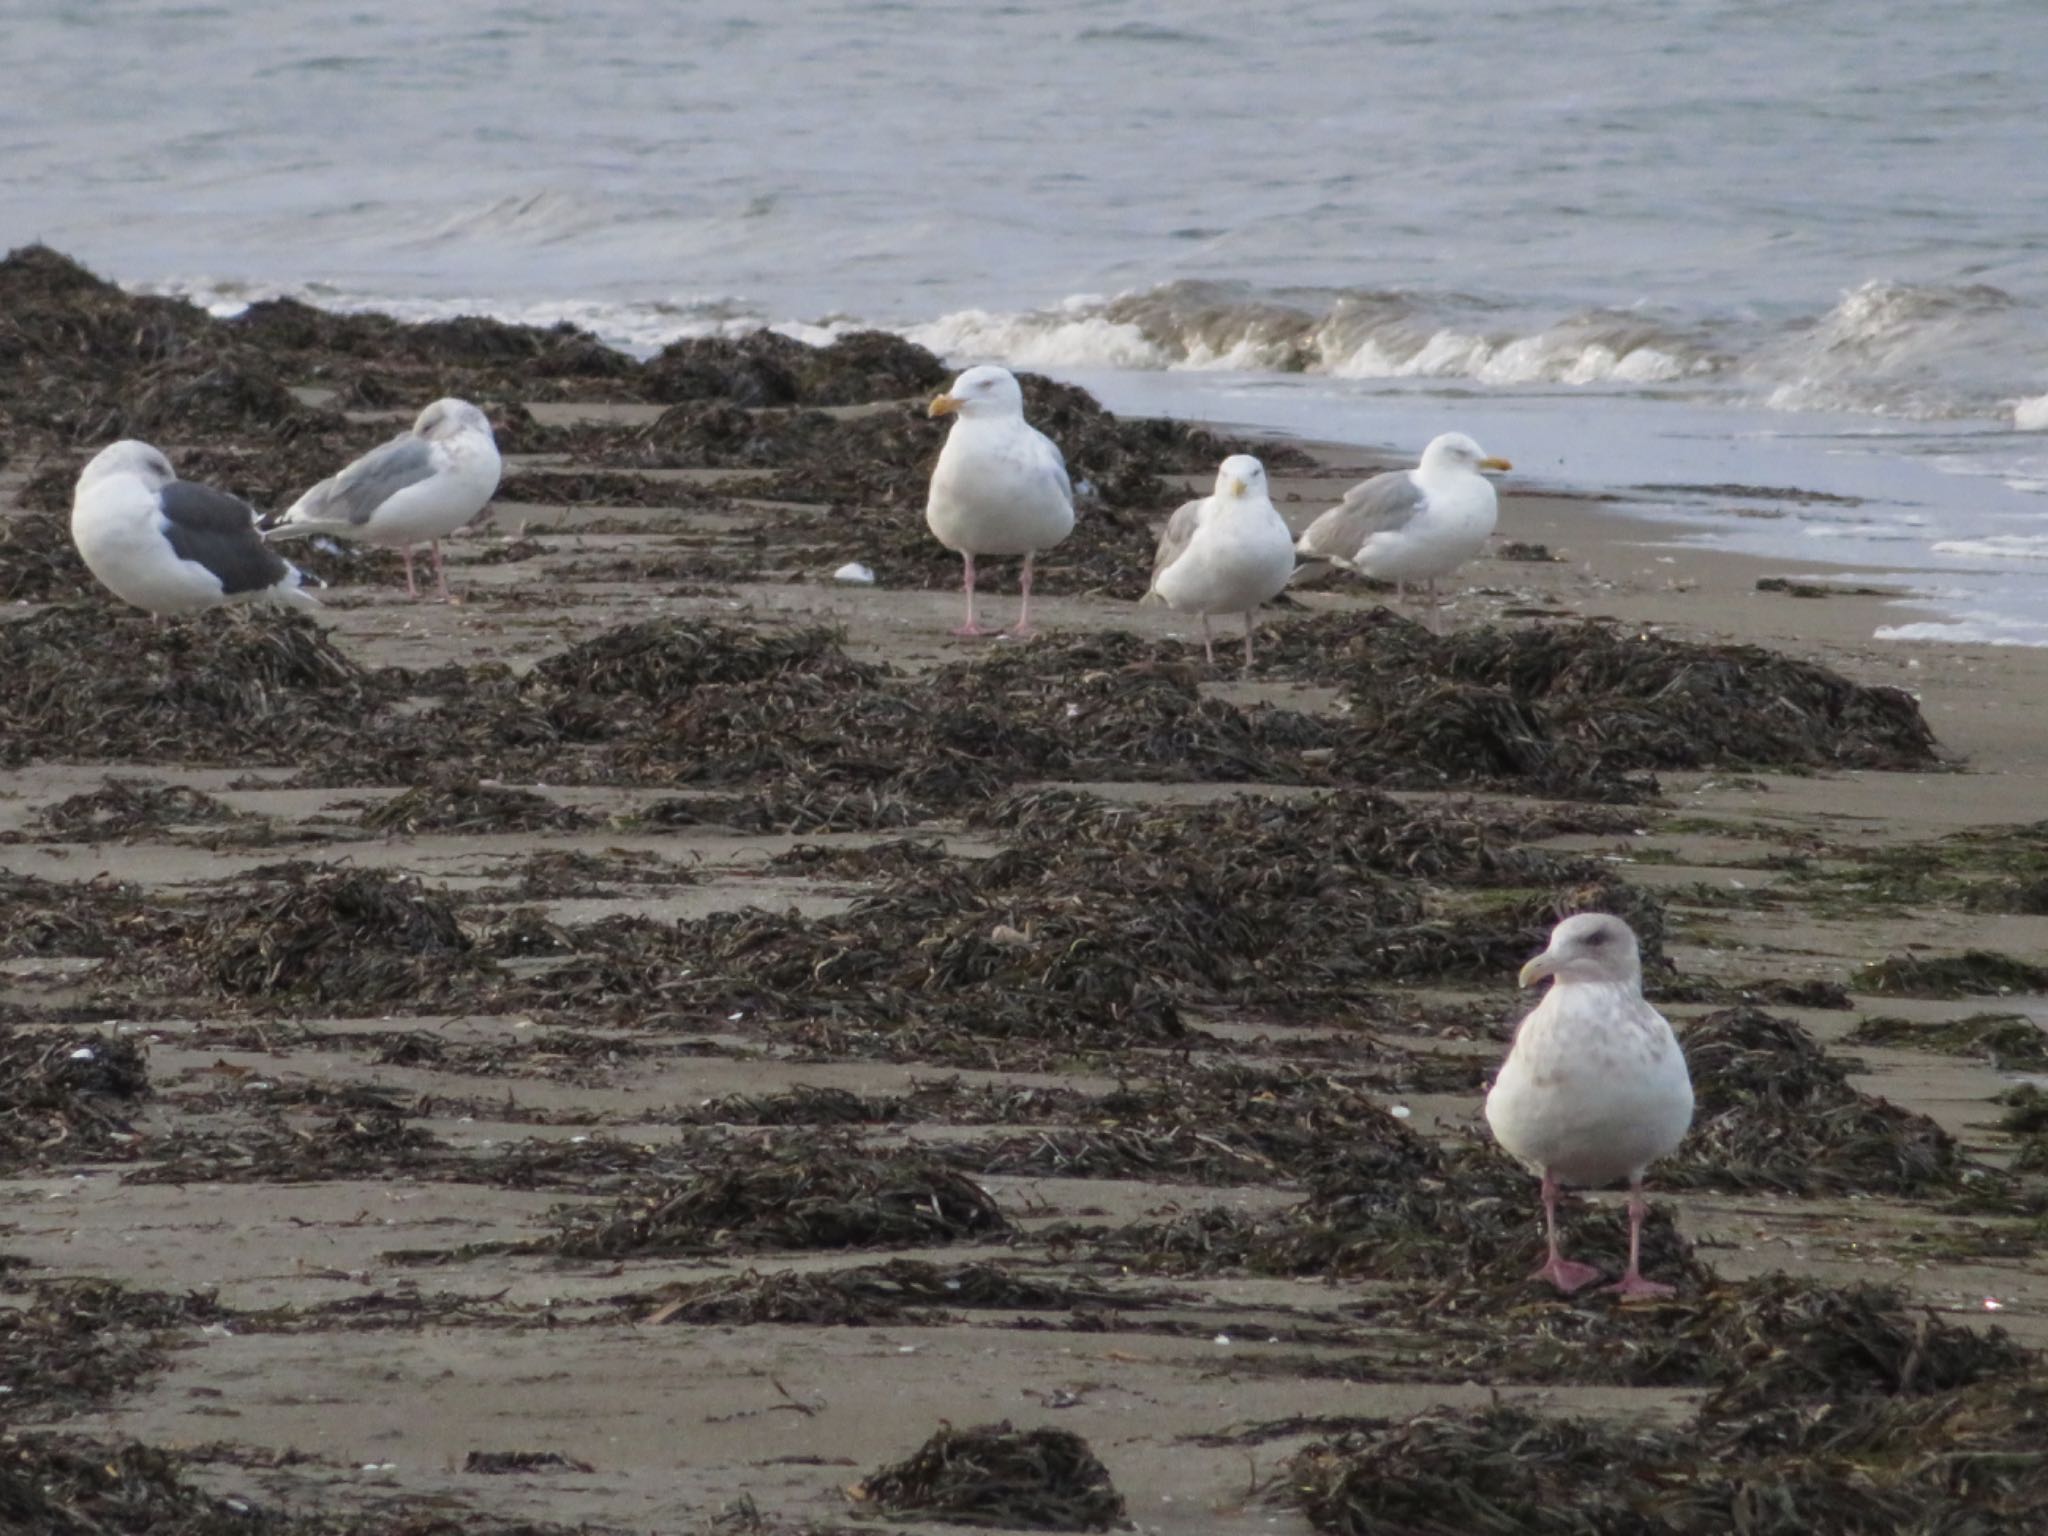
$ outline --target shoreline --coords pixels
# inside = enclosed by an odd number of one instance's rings
[[[986,659],[976,725],[929,754],[931,783],[1017,744],[983,720],[1066,700],[1033,729],[1161,709],[1152,749],[1250,754],[1265,723],[1334,730],[1352,707],[1341,675],[1215,670],[1151,643],[1196,632],[1181,616],[1103,593],[1173,504],[1115,507],[1059,557],[1033,607],[1050,644],[951,640],[956,605],[894,465],[820,492],[845,467],[824,452],[682,466],[645,462],[663,407],[605,403],[593,387],[506,413],[508,498],[447,550],[461,608],[406,602],[386,559],[349,562],[318,622],[348,662],[415,672],[405,711],[505,702],[540,661],[650,621],[715,629],[731,671],[636,694],[537,695],[520,728],[612,726],[705,695],[643,777],[545,778],[451,736],[413,779],[357,771],[349,752],[191,768],[148,757],[0,769],[0,872],[42,905],[139,900],[119,943],[8,951],[0,997],[24,1037],[141,1044],[153,1094],[124,1108],[127,1142],[15,1163],[3,1180],[23,1284],[87,1276],[224,1309],[153,1324],[181,1346],[111,1392],[43,1412],[67,1432],[228,1451],[183,1473],[234,1496],[364,1511],[402,1495],[482,1518],[688,1529],[744,1495],[777,1533],[846,1514],[844,1489],[945,1422],[1072,1428],[1102,1456],[1139,1525],[1178,1536],[1307,1536],[1299,1509],[1253,1499],[1212,1438],[1316,1409],[1252,1444],[1266,1470],[1351,1419],[1508,1404],[1597,1423],[1688,1424],[1713,1382],[1628,1372],[1665,1314],[1537,1295],[1426,1230],[1412,1239],[1436,1270],[1278,1269],[1109,1246],[1118,1230],[1197,1234],[1201,1256],[1245,1224],[1293,1218],[1332,1147],[1362,1141],[1387,1105],[1431,1146],[1461,1145],[1522,996],[1499,958],[1501,912],[1607,886],[1648,908],[1670,964],[1650,992],[1688,1030],[1760,1005],[1805,1033],[1852,1088],[1932,1121],[1991,1180],[2014,1159],[1998,1096],[2048,1067],[1927,1042],[1992,1011],[2048,1032],[2048,995],[1926,997],[1862,990],[1887,958],[2048,954],[2048,916],[1966,904],[2027,870],[2048,785],[2048,650],[1870,640],[1881,597],[1758,590],[1760,578],[1854,570],[1672,544],[1672,528],[1595,500],[1503,490],[1499,540],[1548,545],[1552,564],[1485,557],[1461,571],[1448,625],[1573,626],[1758,646],[1913,693],[1958,768],[1662,771],[1654,799],[1556,801],[1523,784],[1397,789],[1437,870],[1351,867],[1344,827],[1269,842],[1209,875],[1190,860],[1240,853],[1187,839],[1268,836],[1254,808],[1218,832],[1191,809],[1301,806],[1337,795],[1327,783],[1184,773],[1001,783],[1010,821],[971,794],[931,809],[848,788],[815,819],[744,825],[815,760],[770,752],[817,737],[874,663],[912,685]],[[1968,1215],[1961,1198],[1845,1173],[1831,1188],[1728,1184],[1698,1170],[1652,1185],[1659,1265],[1686,1279],[1680,1306],[1766,1318],[1777,1270],[1810,1287],[1900,1286],[1902,1340],[1997,1322],[2028,1347],[2048,1346],[2048,1233],[2019,1197]],[[576,1224],[681,1208],[707,1169],[741,1184],[805,1155],[808,1179],[944,1154],[987,1192],[1005,1228],[806,1245],[736,1208],[695,1240],[591,1252],[548,1245]],[[390,908],[343,943],[305,938],[291,893],[397,879],[400,911],[442,910],[491,986],[444,957],[400,955],[396,989],[334,996],[204,989],[236,949],[154,954],[168,912],[200,936],[256,934],[270,963],[354,945],[375,960]],[[1300,959],[1332,1013],[1306,1017],[1229,1001],[1246,977],[1285,990],[1252,949],[1180,1000],[1166,1032],[1155,990],[1092,998],[1186,926],[1285,900],[1300,899],[1262,944],[1324,934]],[[1395,933],[1481,934],[1487,964],[1400,977],[1325,923],[1331,906]],[[1274,500],[1295,527],[1332,502],[1372,450],[1292,441],[1309,462],[1272,470]],[[681,771],[761,695],[781,727],[747,737],[762,765],[740,784]],[[203,435],[191,457],[259,486],[288,448],[243,427]],[[1576,1329],[1615,1370],[1534,1367],[1518,1318]],[[1259,624],[1361,618],[1381,601],[1339,580]],[[862,538],[910,574],[876,588],[820,580]],[[737,647],[834,628],[820,674]],[[1506,1209],[1494,1188],[1439,1169],[1443,1220]],[[928,445],[899,394],[830,414]],[[20,504],[44,461],[0,469],[0,526],[64,514]],[[469,1455],[514,1451],[564,1458],[516,1477],[476,1477]],[[317,430],[367,444],[407,411],[394,402]],[[1611,1193],[1574,1205],[1575,1243],[1618,1233]],[[909,722],[830,756],[915,756]],[[1534,1244],[1534,1189],[1517,1184],[1500,1232]],[[197,795],[110,828],[135,787]],[[1014,565],[996,561],[982,590],[998,619],[1014,611]],[[1151,840],[1068,809],[1099,791]],[[759,423],[722,400],[681,412],[682,425]],[[296,353],[263,358],[296,391],[362,386],[294,375]],[[1219,1162],[1208,1144],[1251,1125],[1271,1138]],[[1032,1036],[1047,998],[1087,1028]],[[151,689],[175,692],[175,671],[120,656]],[[1121,443],[1068,404],[1099,454]],[[704,949],[729,921],[752,947]],[[1372,786],[1341,784],[1365,816]]]

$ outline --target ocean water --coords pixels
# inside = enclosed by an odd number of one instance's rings
[[[1548,481],[1601,488],[1674,518],[1689,539],[1881,567],[1918,594],[1882,634],[2048,642],[2048,424],[2048,7],[2039,0],[1431,0],[1427,3],[875,3],[595,0],[575,6],[0,0],[0,241],[43,240],[126,282],[227,307],[277,293],[416,316],[465,311],[578,322],[627,347],[767,322],[803,335],[881,324],[961,358],[995,357],[1080,379],[1111,403],[1406,448],[1456,424]]]

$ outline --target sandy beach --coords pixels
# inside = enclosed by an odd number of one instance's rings
[[[136,711],[99,724],[140,753],[81,755],[93,723],[51,691],[0,760],[0,1027],[18,1087],[4,1087],[5,1447],[136,1443],[163,1451],[186,1493],[382,1528],[801,1531],[873,1513],[873,1475],[949,1425],[1071,1430],[1098,1456],[1136,1529],[1188,1533],[1350,1530],[1336,1472],[1418,1413],[1530,1412],[1703,1447],[1671,1486],[1792,1477],[1709,1450],[1724,1431],[1819,1402],[1958,1403],[2021,1440],[2041,1423],[2033,1350],[2048,1342],[2047,1156],[2005,1099],[2048,1064],[2048,852],[2048,650],[1872,642],[1889,611],[1855,571],[1703,551],[1597,501],[1504,488],[1496,549],[1453,582],[1452,631],[1571,635],[1596,620],[1621,659],[1675,641],[1758,726],[1746,751],[1679,768],[1601,756],[1598,722],[1548,714],[1558,755],[1484,771],[1449,747],[1370,768],[1362,656],[1415,668],[1481,717],[1451,658],[1345,580],[1300,590],[1262,616],[1260,665],[1205,668],[1191,620],[1133,602],[1131,558],[1232,432],[1144,437],[1054,401],[1110,499],[1046,568],[1038,641],[954,641],[958,595],[914,508],[925,385],[865,364],[873,398],[758,403],[730,371],[683,403],[523,338],[497,362],[287,335],[281,311],[236,334],[246,382],[130,416],[182,464],[273,507],[313,459],[388,436],[432,393],[493,379],[508,480],[486,521],[448,546],[459,607],[408,602],[391,556],[328,555],[318,626],[222,613],[153,630],[66,565],[61,506],[81,455],[18,411],[0,441],[0,560],[30,682],[118,673]],[[1560,1298],[1520,1280],[1539,1244],[1534,1185],[1488,1148],[1479,1097],[1521,1010],[1513,970],[1554,915],[1588,901],[1622,902],[1655,943],[1649,993],[1681,1027],[1703,1095],[1693,1143],[1654,1179],[1650,1268],[1681,1287],[1670,1304]],[[1784,763],[1774,680],[1749,697],[1725,647],[1751,646],[1916,700],[1939,757],[1898,767]],[[1276,503],[1297,530],[1387,449],[1285,443],[1268,454]],[[1575,1245],[1614,1267],[1620,1197],[1598,1193],[1570,1211]],[[987,607],[1014,610],[1014,562],[990,563]],[[1604,699],[1629,719],[1659,706],[1621,683]],[[876,587],[831,582],[843,558],[875,565]],[[235,748],[237,710],[280,724]],[[248,673],[208,695],[208,667]]]

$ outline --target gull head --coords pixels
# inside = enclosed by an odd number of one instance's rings
[[[152,492],[175,480],[176,476],[166,456],[152,445],[136,440],[121,440],[100,451],[84,468],[77,483],[80,491],[100,480],[122,475],[134,476],[144,481]]]
[[[983,365],[969,369],[958,376],[949,390],[933,399],[928,414],[934,418],[946,415],[958,415],[964,418],[1022,418],[1023,398],[1019,382],[1010,371],[999,366]]]
[[[1263,498],[1267,495],[1267,474],[1260,460],[1250,455],[1234,455],[1225,459],[1219,468],[1215,489],[1215,498],[1220,500]]]
[[[1486,470],[1503,471],[1513,468],[1507,459],[1486,455],[1476,441],[1464,433],[1453,432],[1440,435],[1428,444],[1422,456],[1419,467],[1426,472],[1445,470],[1474,473]]]
[[[1639,985],[1641,975],[1638,942],[1626,922],[1609,914],[1588,913],[1567,918],[1554,928],[1547,948],[1528,962],[1520,971],[1519,984],[1527,988],[1543,977],[1553,977],[1560,983],[1585,982]]]
[[[471,429],[491,436],[489,420],[477,406],[458,398],[449,397],[434,401],[421,411],[412,428],[413,435],[429,441],[445,441]]]

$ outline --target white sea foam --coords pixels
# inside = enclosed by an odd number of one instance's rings
[[[2037,647],[2048,645],[2048,624],[1995,616],[1976,616],[1968,619],[1949,621],[1922,621],[1893,626],[1880,626],[1873,633],[1873,638],[1884,641],[1925,642],[1986,645],[2001,647]]]
[[[1947,540],[1934,543],[1931,547],[1933,553],[1939,554],[2003,560],[2016,559],[2033,559],[2048,560],[2048,535],[1992,535],[1973,539]]]

